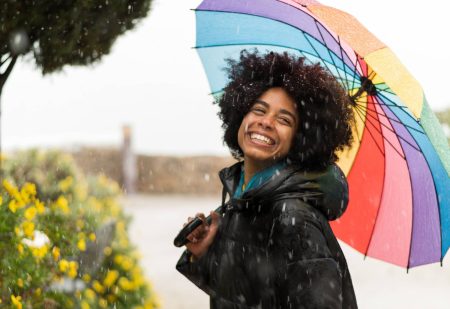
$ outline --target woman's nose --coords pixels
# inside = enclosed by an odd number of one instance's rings
[[[271,116],[267,115],[266,116],[261,118],[260,122],[261,126],[265,129],[272,129],[273,127],[274,120]]]

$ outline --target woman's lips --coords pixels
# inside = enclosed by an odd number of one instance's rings
[[[252,142],[257,142],[255,143],[271,146],[275,144],[275,141],[271,138],[267,136],[260,133],[252,132],[251,133],[250,131],[249,136]]]

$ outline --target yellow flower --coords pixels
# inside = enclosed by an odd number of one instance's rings
[[[32,221],[35,216],[37,212],[37,208],[33,206],[29,207],[25,210],[25,211],[24,215],[26,219]]]
[[[26,182],[28,183],[25,183],[20,192],[20,194],[21,198],[25,204],[29,203],[30,201],[30,200],[34,199],[34,198],[36,194],[36,188],[34,184],[30,183]]]
[[[122,263],[124,259],[124,256],[120,254],[117,254],[114,258],[114,262],[118,265],[120,266]]]
[[[3,198],[4,197],[0,196],[0,206],[3,202]]]
[[[116,302],[117,300],[117,296],[113,294],[108,294],[107,297],[108,302],[111,304]]]
[[[13,186],[10,182],[5,179],[3,181],[3,186],[10,196],[13,197],[18,192],[17,188]]]
[[[41,259],[47,254],[48,250],[48,249],[47,245],[43,245],[42,247],[36,248],[32,248],[32,253],[37,259]]]
[[[60,250],[59,248],[55,246],[56,247],[53,247],[52,251],[52,255],[55,262],[58,261],[58,260],[60,256]]]
[[[90,282],[91,278],[89,274],[84,274],[82,277],[83,281],[87,283]]]
[[[96,298],[96,294],[95,293],[92,289],[88,288],[84,291],[84,293],[86,298],[91,301],[95,299]]]
[[[120,288],[124,290],[125,291],[130,291],[134,289],[135,287],[132,281],[131,281],[124,277],[121,277],[119,280],[118,285],[119,283]]]
[[[37,193],[35,184],[33,183],[26,182],[23,186],[21,190],[23,192],[24,192],[29,195],[33,196],[37,195],[35,194]]]
[[[102,298],[100,298],[98,303],[101,308],[107,308],[107,304],[108,306],[106,299]]]
[[[122,268],[122,269],[126,271],[130,270],[133,266],[133,261],[128,257],[123,257],[123,259],[121,263],[119,264]]]
[[[15,213],[17,210],[18,206],[16,200],[11,200],[8,205],[9,208],[11,212]]]
[[[68,270],[69,266],[69,262],[67,260],[63,259],[59,261],[59,270],[64,273]]]
[[[59,182],[59,188],[62,190],[60,191],[66,192],[70,187],[73,183],[73,178],[70,176],[67,177]]]
[[[112,248],[108,246],[106,247],[105,247],[103,251],[106,256],[112,255],[111,254],[112,252]]]
[[[96,239],[96,237],[95,233],[90,233],[88,237],[93,243]]]
[[[68,208],[68,203],[67,199],[63,196],[59,196],[56,202],[56,206],[63,211],[64,214],[68,214],[70,211],[69,206]]]
[[[18,249],[19,254],[23,254],[24,248],[22,244],[20,242],[17,246],[17,251]]]
[[[86,243],[84,239],[80,239],[77,244],[78,249],[81,251],[85,251],[86,249]]]
[[[44,203],[40,201],[37,198],[35,201],[35,206],[37,210],[37,211],[39,214],[43,214],[45,210]]]
[[[41,288],[37,288],[35,291],[35,295],[38,296],[40,296],[42,292]]]
[[[83,228],[85,223],[84,222],[83,220],[79,219],[76,221],[76,226],[80,229],[82,229]]]
[[[34,230],[35,226],[33,222],[28,221],[24,221],[22,224],[22,230],[23,230],[25,235],[30,238],[33,239],[34,239]]]
[[[103,284],[108,288],[112,286],[115,282],[119,276],[119,275],[118,271],[114,270],[108,270],[108,271],[105,278],[104,279]]]
[[[81,309],[90,309],[90,306],[88,302],[87,304],[87,302],[83,300],[81,303]]]
[[[14,306],[18,309],[22,309],[21,296],[17,296],[17,297],[13,295],[11,295],[11,301]]]
[[[23,288],[23,281],[20,277],[18,280],[17,278],[17,286],[20,286],[18,287]]]
[[[94,280],[92,286],[94,290],[98,293],[102,293],[104,292],[104,288],[101,284],[101,283],[96,280]]]
[[[74,278],[77,276],[78,264],[78,263],[74,261],[70,261],[69,264],[68,276],[73,279]]]
[[[14,229],[16,236],[20,236],[21,233],[19,227],[15,227]]]

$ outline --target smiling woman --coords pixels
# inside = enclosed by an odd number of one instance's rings
[[[291,148],[291,144],[297,128],[298,118],[294,100],[281,88],[277,87],[269,89],[261,95],[244,118],[240,126],[238,133],[238,143],[244,154],[244,158],[246,171],[245,176],[245,183],[248,183],[252,176],[258,171],[272,165],[275,160],[285,157]]]
[[[356,301],[346,261],[328,222],[342,215],[348,203],[348,188],[344,173],[334,164],[337,159],[335,152],[351,144],[351,103],[345,92],[329,74],[318,65],[306,65],[303,59],[286,54],[249,52],[243,50],[239,61],[229,60],[228,74],[230,80],[219,100],[219,116],[223,122],[224,140],[234,157],[241,161],[219,173],[224,187],[221,213],[211,212],[210,222],[202,213],[196,216],[204,222],[189,235],[186,248],[177,265],[177,269],[210,296],[211,308],[219,309],[236,308],[357,308]],[[231,198],[225,203],[227,193]]]

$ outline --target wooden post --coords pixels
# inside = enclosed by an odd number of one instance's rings
[[[123,125],[123,134],[122,157],[122,162],[123,184],[124,190],[126,194],[130,194],[135,193],[135,189],[137,173],[136,159],[133,153],[131,145],[132,133],[131,127],[128,125]]]

